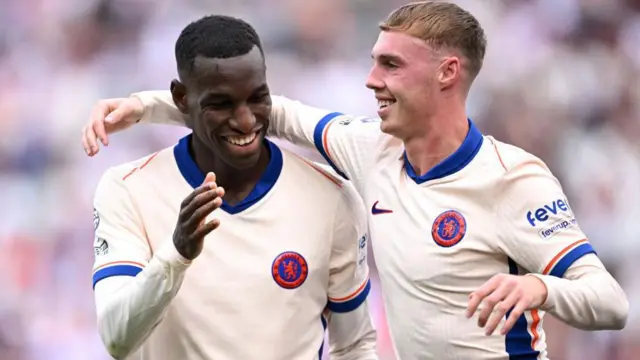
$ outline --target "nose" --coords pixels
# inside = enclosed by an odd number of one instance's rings
[[[384,83],[381,78],[378,69],[377,65],[373,65],[370,71],[366,80],[366,87],[370,89],[375,90],[383,89],[384,87]]]
[[[255,127],[256,121],[256,117],[248,106],[240,106],[235,110],[233,119],[231,123],[234,130],[236,130],[244,134],[249,134],[253,132]]]

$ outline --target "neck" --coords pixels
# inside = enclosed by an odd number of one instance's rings
[[[269,151],[265,142],[258,161],[254,166],[240,169],[233,167],[228,164],[218,156],[214,154],[200,141],[198,141],[196,136],[192,136],[192,140],[189,149],[198,168],[205,174],[212,171],[216,176],[216,184],[224,188],[225,192],[224,201],[232,205],[244,199],[253,189],[260,179],[267,167],[270,159]]]
[[[469,130],[467,117],[463,107],[458,111],[448,111],[444,115],[440,114],[429,117],[425,120],[421,120],[421,123],[426,125],[423,130],[410,137],[403,139],[404,144],[407,157],[414,171],[418,176],[422,176],[439,163],[456,151],[462,144]]]

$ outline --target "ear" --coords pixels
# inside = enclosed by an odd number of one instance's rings
[[[170,85],[170,89],[172,96],[174,102],[179,111],[184,114],[188,114],[187,91],[186,86],[178,80],[174,78]]]
[[[459,58],[455,56],[450,56],[444,58],[437,70],[437,79],[440,84],[442,89],[449,88],[459,80],[461,76],[461,63]]]

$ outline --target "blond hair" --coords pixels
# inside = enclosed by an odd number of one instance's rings
[[[447,48],[459,51],[468,62],[469,81],[472,81],[480,71],[486,50],[487,41],[483,30],[476,18],[468,12],[454,4],[445,2],[421,1],[405,5],[393,11],[379,26],[382,31],[395,31],[405,33],[423,40],[428,44],[436,49]]]

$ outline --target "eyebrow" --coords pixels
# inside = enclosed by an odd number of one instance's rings
[[[213,91],[206,94],[200,99],[199,103],[201,106],[206,104],[206,102],[214,100],[226,100],[232,97],[230,94],[222,92],[217,92]],[[263,92],[268,91],[268,84],[262,84],[256,88],[252,91],[252,95]]]
[[[206,104],[208,101],[215,100],[226,99],[230,98],[230,95],[225,93],[211,92],[210,92],[205,95],[198,101],[201,106]]]
[[[389,61],[399,63],[405,63],[404,59],[399,56],[391,54],[381,54],[376,56],[373,54],[371,54],[372,59],[380,61]]]

